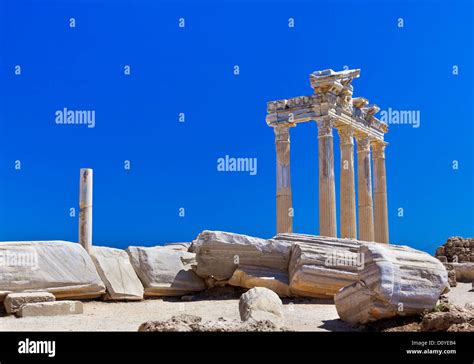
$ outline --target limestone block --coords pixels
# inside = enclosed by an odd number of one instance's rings
[[[276,293],[266,288],[261,287],[257,287],[249,290],[240,297],[239,304],[239,308],[240,316],[242,321],[253,320],[269,320],[273,322],[280,322],[283,316],[282,311],[283,306],[281,300]]]
[[[4,301],[4,305],[7,313],[10,314],[16,313],[23,305],[29,303],[46,302],[50,302],[55,301],[55,296],[48,292],[21,292],[19,293],[11,293],[6,296]]]
[[[374,243],[364,243],[360,250],[365,260],[364,268],[359,273],[360,280],[340,290],[335,297],[336,309],[341,319],[353,324],[369,322],[391,317],[418,314],[434,308],[440,296],[448,287],[448,277],[446,269],[440,261],[426,253],[409,247]]]
[[[1,242],[0,247],[0,301],[2,301],[8,293],[28,291],[47,291],[54,294],[56,298],[76,298],[74,299],[99,297],[105,292],[105,288],[90,257],[80,244],[63,241],[24,241],[22,242]]]
[[[288,272],[270,268],[245,265],[239,265],[228,282],[228,284],[245,288],[264,287],[269,289],[276,293],[281,297],[286,297],[291,296],[289,285]]]
[[[203,231],[193,243],[192,249],[196,252],[196,260],[197,262],[196,273],[203,278],[213,277],[216,281],[227,281],[233,274],[238,265],[247,265],[277,269],[281,271],[287,271],[290,255],[291,243],[281,241],[261,239],[244,235],[218,231]]]
[[[191,267],[195,262],[195,254],[189,252],[165,248],[161,246],[155,247],[139,247],[133,246],[126,249],[130,257],[131,263],[142,283],[145,289],[145,296],[180,296],[189,293],[204,290],[206,287],[204,281],[194,273]]]
[[[83,306],[82,302],[78,301],[69,301],[65,301],[43,302],[34,303],[30,303],[24,304],[16,314],[19,317],[42,316],[56,316],[60,315],[81,314],[83,313]]]
[[[466,262],[458,263],[452,262],[454,263],[451,263],[456,273],[456,279],[458,282],[462,282],[469,283],[474,281],[474,262]]]
[[[343,239],[301,234],[278,234],[275,239],[280,240],[289,241],[294,243],[289,266],[289,274],[290,290],[292,294],[306,297],[325,298],[331,298],[337,293],[339,289],[348,285],[358,280],[358,273],[364,262],[360,260],[359,250],[360,244],[357,240],[351,239]]]
[[[127,252],[123,250],[114,248],[93,246],[91,250],[91,256],[99,274],[106,287],[106,293],[104,298],[107,300],[139,300],[143,299],[144,289],[142,284],[130,262]]]

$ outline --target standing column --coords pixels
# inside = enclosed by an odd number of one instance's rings
[[[357,151],[358,173],[358,207],[359,221],[358,219],[359,240],[368,241],[374,241],[373,209],[371,176],[370,153],[370,138],[364,135],[357,135]]]
[[[374,173],[374,237],[376,242],[385,243],[389,243],[388,224],[387,199],[386,180],[385,153],[386,142],[380,141],[374,141],[372,144],[372,153]]]
[[[356,215],[355,190],[354,169],[354,146],[353,129],[349,126],[342,126],[337,129],[339,134],[341,155],[340,168],[340,232],[342,238],[357,238]]]
[[[337,237],[336,206],[335,189],[334,166],[333,135],[333,124],[332,120],[325,120],[323,121],[318,121],[318,148],[319,170],[319,213],[320,235],[324,236]]]
[[[92,246],[92,206],[93,170],[91,169],[85,168],[80,170],[80,203],[79,226],[79,243],[89,252]]]
[[[289,129],[290,125],[286,124],[274,126],[276,153],[276,217],[277,233],[289,233],[293,232],[292,217],[293,217],[291,183],[290,168],[290,142]]]

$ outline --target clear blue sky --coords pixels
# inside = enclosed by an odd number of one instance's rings
[[[173,241],[191,241],[203,229],[217,229],[270,238],[275,232],[275,157],[273,132],[265,123],[266,101],[310,94],[309,72],[325,69],[361,68],[361,77],[353,82],[356,96],[364,96],[384,109],[420,111],[420,128],[409,125],[391,125],[386,141],[390,242],[405,244],[431,252],[451,235],[474,236],[473,57],[473,6],[471,1],[356,1],[278,1],[162,2],[154,0],[114,1],[0,1],[0,240],[28,240],[51,239],[77,240],[77,217],[69,217],[70,208],[78,208],[79,168],[94,168],[94,244],[124,247],[133,244],[155,245]],[[317,130],[313,122],[291,129],[292,178],[295,232],[318,234]],[[96,110],[96,128],[55,124],[55,112],[65,107],[75,110]],[[217,159],[223,156],[257,158],[258,174],[217,172]],[[337,181],[339,156],[338,138],[335,142]],[[178,28],[178,18],[185,18],[185,28]],[[288,18],[295,18],[295,28],[288,28]],[[124,65],[131,65],[131,75],[124,75]],[[124,160],[131,160],[131,170],[124,170]],[[178,122],[178,113],[185,113],[185,123]],[[240,76],[233,75],[234,65],[240,66]],[[69,27],[69,18],[75,18],[76,28]],[[15,65],[21,66],[21,75],[15,75]],[[21,170],[14,169],[16,160],[21,161]],[[179,217],[179,208],[185,208],[185,217]],[[453,75],[453,66],[458,65],[459,75]],[[403,28],[398,27],[398,18],[403,18]],[[398,208],[403,208],[404,216],[398,217]],[[458,161],[458,169],[453,169],[453,160]]]

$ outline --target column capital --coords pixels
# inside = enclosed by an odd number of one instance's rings
[[[389,143],[379,140],[374,140],[371,142],[372,148],[372,158],[374,159],[381,158],[385,158],[385,148],[388,144]]]
[[[340,145],[353,145],[354,143],[353,136],[354,138],[354,131],[352,127],[348,125],[342,125],[337,127],[337,131],[340,139]]]
[[[282,123],[274,126],[273,127],[274,132],[275,136],[275,141],[289,141],[290,136],[289,135],[289,128],[295,126],[294,124]]]
[[[334,120],[330,118],[325,118],[327,119],[318,120],[316,121],[318,128],[318,138],[323,137],[333,137]]]
[[[371,138],[366,134],[356,133],[355,135],[357,143],[357,153],[362,152],[370,152],[370,148]]]

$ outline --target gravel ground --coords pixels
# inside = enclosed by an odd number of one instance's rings
[[[216,320],[221,317],[231,320],[239,320],[238,299],[234,298],[222,298],[215,300],[204,297],[203,299],[192,301],[182,301],[178,299],[149,299],[138,302],[108,302],[94,301],[84,302],[84,314],[76,315],[49,317],[35,317],[17,318],[13,316],[6,316],[0,317],[0,331],[137,331],[138,327],[144,322],[152,320],[166,320],[177,314],[188,314],[200,316],[205,320]],[[339,320],[334,304],[330,301],[311,299],[297,299],[293,300],[284,300],[284,326],[291,330],[300,331],[346,331],[353,330],[351,327]],[[452,303],[464,306],[468,302],[474,303],[474,292],[471,284],[459,283],[448,295]]]

